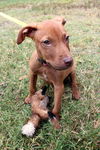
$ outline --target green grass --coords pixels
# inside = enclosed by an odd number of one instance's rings
[[[24,99],[28,93],[28,79],[19,80],[19,78],[27,74],[29,70],[28,61],[35,47],[32,41],[28,38],[22,45],[16,46],[16,39],[18,32],[21,27],[5,19],[0,17],[0,83],[0,150],[66,150],[100,150],[100,18],[100,12],[98,7],[94,7],[96,2],[92,0],[85,1],[77,0],[67,2],[67,0],[60,1],[54,0],[56,1],[45,0],[41,1],[37,0],[19,0],[21,1],[5,0],[6,1],[0,0],[0,9],[7,14],[17,18],[27,23],[35,22],[40,21],[60,15],[65,17],[67,21],[65,27],[68,31],[70,35],[70,45],[72,52],[72,54],[75,59],[77,63],[77,79],[80,87],[81,97],[79,101],[73,101],[71,95],[71,91],[69,87],[65,87],[65,93],[62,100],[63,101],[62,106],[61,114],[62,116],[61,121],[62,129],[58,131],[53,129],[49,122],[43,122],[33,138],[26,138],[21,135],[21,129],[23,125],[30,116],[31,112],[29,105],[24,105]],[[38,80],[38,89],[41,84],[41,80]],[[53,91],[51,88],[50,90],[51,96]]]

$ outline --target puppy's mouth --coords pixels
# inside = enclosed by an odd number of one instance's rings
[[[67,63],[63,65],[58,65],[60,66],[56,65],[55,65],[51,63],[46,61],[47,60],[42,59],[38,59],[39,62],[44,66],[48,66],[56,70],[60,70],[59,71],[68,69],[73,65],[73,61],[69,63]]]
[[[60,70],[58,71],[69,69],[71,66],[72,68],[73,63],[72,61],[72,63],[64,65],[65,66],[54,66],[50,64],[49,65],[53,67],[51,68],[54,68],[56,70]]]

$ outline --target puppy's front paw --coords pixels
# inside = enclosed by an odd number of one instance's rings
[[[29,95],[25,98],[24,103],[26,104],[30,104],[31,102],[32,96]]]
[[[58,119],[57,118],[53,118],[51,121],[52,124],[55,129],[61,129],[61,126]]]
[[[22,130],[22,134],[27,136],[28,137],[32,137],[34,134],[36,129],[35,128],[33,123],[31,122],[29,122],[23,126],[21,132]]]

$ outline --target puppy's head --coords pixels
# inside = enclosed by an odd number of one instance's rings
[[[69,36],[67,32],[65,31],[64,26],[64,24],[67,22],[62,18],[55,18],[50,20],[44,21],[40,23],[27,26],[21,29],[18,35],[17,42],[17,44],[21,44],[25,39],[25,37],[29,37],[34,40],[36,45],[38,56],[40,58],[44,59],[45,61],[56,69],[61,70],[66,69],[72,66],[73,62],[73,60],[70,53],[69,42]]]

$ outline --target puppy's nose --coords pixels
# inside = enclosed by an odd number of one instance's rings
[[[72,57],[65,57],[63,60],[66,65],[70,65],[74,62],[73,61]]]

